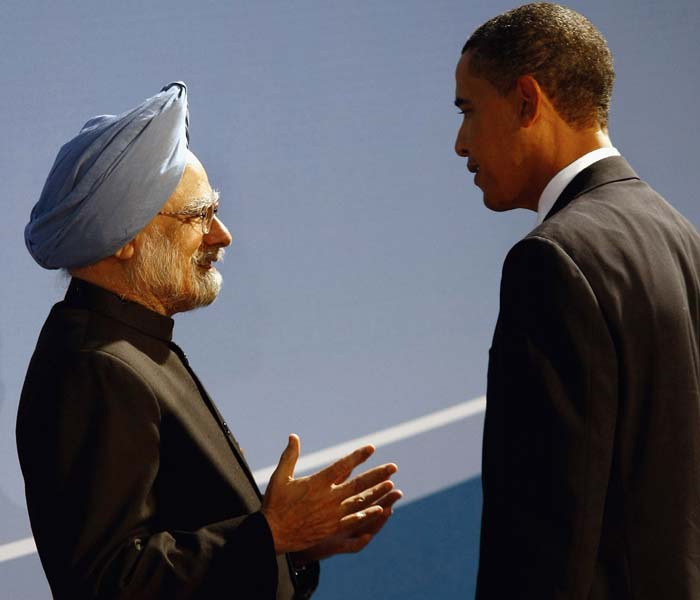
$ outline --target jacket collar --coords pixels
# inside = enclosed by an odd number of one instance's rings
[[[167,342],[171,342],[174,323],[173,319],[155,312],[139,304],[122,299],[117,295],[105,289],[80,279],[73,277],[67,291],[64,302],[68,306],[88,309],[117,320],[150,336]]]
[[[583,194],[603,185],[614,182],[636,179],[641,179],[622,156],[612,156],[596,162],[577,174],[571,182],[565,188],[544,220],[546,221],[578,197]]]

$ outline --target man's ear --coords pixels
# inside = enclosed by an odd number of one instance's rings
[[[536,79],[529,75],[525,75],[518,78],[516,85],[516,92],[518,104],[520,122],[522,127],[529,127],[539,118],[544,98],[544,94]]]
[[[132,258],[135,251],[135,247],[134,240],[131,240],[114,253],[113,257],[119,260],[128,260]]]

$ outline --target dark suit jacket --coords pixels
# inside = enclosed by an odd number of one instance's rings
[[[318,581],[317,564],[299,582],[286,556],[275,556],[272,536],[261,510],[261,497],[251,473],[230,430],[189,365],[183,351],[170,340],[174,321],[84,282],[73,280],[64,301],[55,305],[44,326],[28,370],[18,412],[17,441],[31,523],[42,563],[55,597],[73,600],[87,598],[160,599],[193,598],[292,599],[297,584],[297,597],[309,596]]]
[[[477,598],[481,600],[532,599],[699,600],[700,590],[700,237],[694,228],[634,173],[621,156],[602,160],[581,172],[564,191],[545,221],[510,250],[503,267],[499,317],[490,353],[483,459],[484,500]]]

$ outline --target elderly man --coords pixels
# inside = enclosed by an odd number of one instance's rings
[[[538,212],[538,226],[510,250],[503,267],[499,315],[490,352],[483,454],[483,511],[477,596],[478,600],[531,599],[601,599],[697,600],[700,596],[700,237],[694,227],[643,181],[612,146],[608,133],[608,112],[614,77],[611,53],[601,33],[582,15],[553,3],[525,4],[480,26],[465,44],[456,71],[456,104],[465,115],[454,146],[482,191],[485,205],[496,212],[522,207]]]
[[[294,479],[294,467],[299,454],[299,439],[292,435],[262,498],[239,446],[181,349],[172,340],[173,314],[212,303],[220,290],[221,278],[213,263],[221,258],[232,237],[217,216],[218,199],[201,164],[188,149],[187,95],[183,83],[173,83],[128,113],[93,118],[60,151],[25,232],[28,251],[44,268],[67,268],[73,277],[64,301],[54,306],[43,328],[25,380],[17,421],[17,440],[31,522],[41,560],[55,597],[75,600],[85,598],[205,598],[286,599],[310,597],[318,582],[318,560],[336,553],[361,550],[386,521],[401,494],[388,478],[397,470],[394,464],[381,465],[349,480],[352,470],[369,457],[374,448],[364,446],[313,476]]]

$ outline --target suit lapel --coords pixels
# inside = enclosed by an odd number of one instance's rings
[[[545,218],[547,220],[581,195],[603,185],[614,182],[640,178],[623,157],[619,156],[613,156],[601,160],[591,165],[576,175],[563,191]]]

